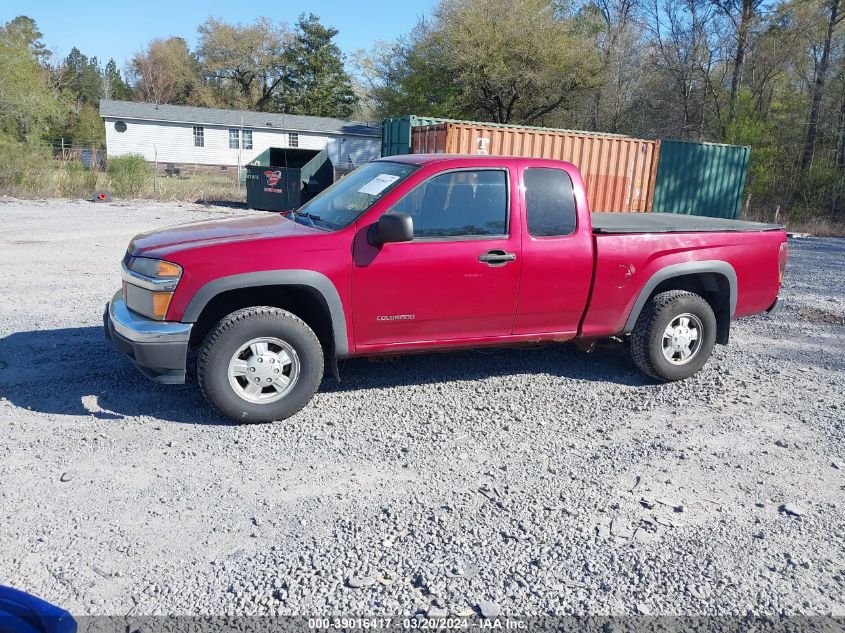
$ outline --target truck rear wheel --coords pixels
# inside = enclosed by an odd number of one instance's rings
[[[667,382],[688,378],[700,370],[711,355],[716,335],[716,320],[712,308],[701,296],[687,291],[673,290],[655,295],[644,307],[631,334],[631,354],[636,365],[645,373],[654,378]]]
[[[307,324],[291,313],[275,307],[251,307],[234,312],[221,320],[207,336],[201,347],[197,364],[198,381],[204,396],[221,413],[242,423],[258,423],[284,419],[293,415],[308,403],[316,391],[322,378],[324,359],[321,345],[317,337]]]

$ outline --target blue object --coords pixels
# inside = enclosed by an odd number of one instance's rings
[[[68,611],[64,610],[28,593],[6,586],[0,585],[0,633],[77,633],[77,623]]]
[[[80,159],[84,168],[89,170],[93,169],[101,171],[105,169],[105,151],[101,149],[99,150],[80,150]]]

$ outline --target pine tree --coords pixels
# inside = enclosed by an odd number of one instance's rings
[[[62,86],[70,91],[73,96],[80,105],[94,105],[98,103],[102,92],[102,77],[96,57],[89,58],[81,52],[78,48],[74,47],[64,61],[61,71]]]
[[[357,101],[350,78],[344,67],[344,58],[339,47],[332,40],[338,34],[338,30],[321,24],[318,16],[310,14],[306,17],[303,13],[297,22],[295,39],[289,51],[291,71],[276,104],[279,110],[291,113],[344,118],[351,116]]]
[[[31,18],[22,15],[16,17],[4,25],[5,37],[11,41],[17,41],[25,45],[38,61],[43,63],[47,61],[52,54],[41,40],[43,35],[38,29],[36,22]]]
[[[120,73],[113,58],[108,61],[105,67],[103,74],[104,84],[104,96],[111,99],[120,100],[127,100],[131,98],[131,87],[125,82]]]

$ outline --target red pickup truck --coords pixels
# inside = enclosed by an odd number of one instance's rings
[[[301,409],[315,394],[327,364],[337,377],[337,358],[580,339],[586,344],[604,337],[627,336],[635,363],[648,375],[665,382],[690,377],[705,364],[715,343],[727,344],[732,318],[780,309],[779,292],[787,260],[786,234],[781,226],[670,214],[591,214],[582,179],[575,165],[554,160],[483,156],[414,155],[381,159],[362,166],[295,211],[187,224],[135,236],[123,261],[123,288],[108,303],[104,317],[106,334],[149,377],[161,383],[184,383],[188,349],[197,349],[197,378],[204,395],[222,413],[244,423],[284,419]]]

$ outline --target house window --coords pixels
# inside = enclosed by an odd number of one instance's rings
[[[239,145],[239,141],[240,135],[238,129],[229,129],[229,149],[238,149]]]
[[[252,130],[250,129],[243,129],[242,134],[242,148],[250,150],[253,149],[253,145]]]
[[[298,141],[298,133],[291,132],[293,133],[289,133],[289,147],[291,147],[295,148],[299,146]]]
[[[127,126],[125,122],[121,120],[119,120],[114,123],[114,128],[118,133],[122,133],[126,131],[127,130]]]
[[[194,147],[204,147],[204,128],[201,126],[193,126],[193,131]]]

